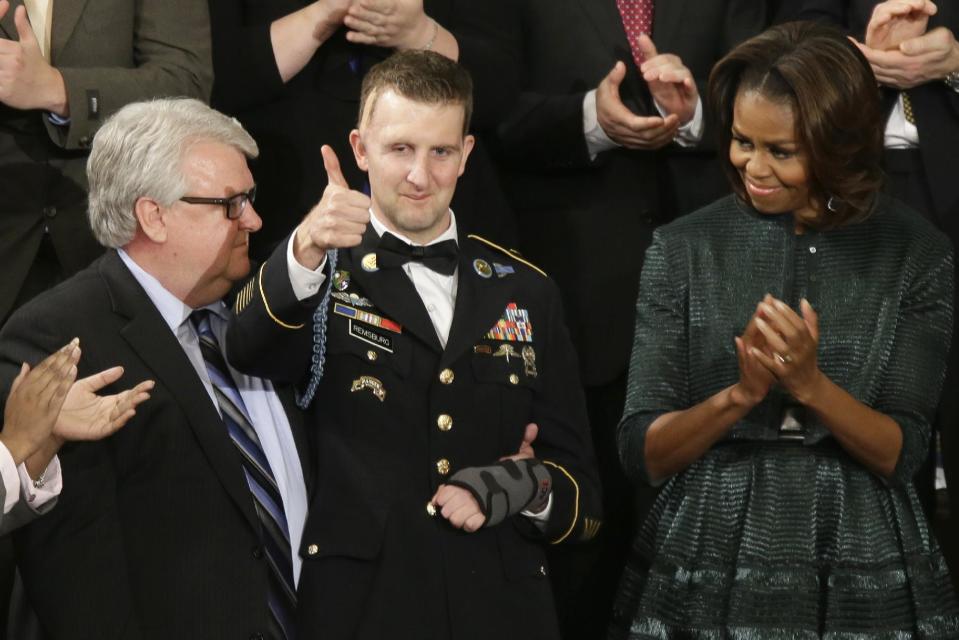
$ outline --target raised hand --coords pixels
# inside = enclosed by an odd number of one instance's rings
[[[619,60],[598,86],[596,92],[596,106],[598,122],[608,137],[621,146],[632,149],[652,150],[660,148],[672,142],[680,125],[680,117],[672,113],[665,118],[657,116],[646,117],[634,114],[622,101],[620,95],[620,87],[626,72],[625,64]]]
[[[70,388],[53,430],[53,435],[63,440],[78,441],[101,439],[113,434],[123,426],[134,416],[136,407],[150,397],[149,391],[154,387],[154,382],[150,380],[142,382],[132,388],[113,395],[97,395],[98,391],[118,380],[123,374],[123,367],[117,366],[76,381]]]
[[[358,246],[369,222],[370,198],[364,194],[350,189],[341,169],[337,156],[330,146],[324,145],[321,150],[328,183],[319,202],[307,215],[297,228],[294,244],[294,257],[301,265],[314,270],[322,264],[328,250]]]
[[[0,101],[10,107],[21,110],[42,109],[64,116],[68,115],[68,105],[65,86],[61,74],[44,59],[37,40],[28,20],[25,7],[21,5],[15,9],[14,18],[19,41],[8,40],[0,38]],[[8,0],[0,0],[0,20],[6,14],[10,6]]]
[[[23,362],[20,372],[14,380],[5,406],[3,427],[0,438],[11,454],[16,464],[20,464],[41,448],[50,436],[65,400],[77,374],[76,366],[80,356],[79,342],[76,338],[33,368]]]
[[[897,49],[902,42],[920,36],[926,32],[929,18],[939,10],[931,0],[887,0],[875,6],[866,30],[865,39],[866,46],[881,51]]]
[[[638,39],[638,45],[645,59],[640,68],[644,79],[649,86],[652,96],[661,109],[669,115],[678,115],[680,127],[693,119],[699,99],[698,90],[691,73],[678,56],[671,54],[659,54],[652,40],[647,34],[641,34]]]
[[[346,36],[349,41],[362,44],[401,49],[424,48],[431,40],[432,35],[437,27],[429,17],[424,13],[423,0],[355,0],[350,7],[344,19],[344,23],[350,30]]]

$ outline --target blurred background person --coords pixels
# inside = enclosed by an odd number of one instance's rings
[[[262,154],[252,168],[261,193],[257,206],[265,222],[253,249],[254,256],[266,259],[273,247],[319,201],[326,183],[320,145],[330,144],[339,157],[349,157],[348,134],[356,125],[361,83],[367,70],[396,50],[429,49],[461,63],[472,73],[476,95],[472,132],[478,137],[470,165],[459,185],[452,206],[463,234],[477,233],[508,246],[515,246],[514,222],[486,148],[485,133],[497,124],[514,99],[518,88],[515,8],[509,0],[466,2],[458,0],[281,0],[265,3],[249,0],[209,0],[213,32],[213,56],[216,75],[212,105],[238,117],[259,143]],[[343,167],[348,183],[364,186],[366,177],[350,162]]]
[[[944,560],[923,513],[912,480],[926,455],[952,328],[952,252],[947,238],[905,205],[882,195],[880,98],[868,61],[838,30],[812,23],[792,23],[771,29],[736,48],[716,66],[709,81],[724,161],[735,194],[657,231],[644,264],[625,413],[617,435],[624,465],[633,478],[663,485],[659,498],[637,537],[618,595],[610,638],[662,638],[733,632],[745,636],[781,635],[952,638],[959,634],[959,611]]]
[[[520,250],[559,283],[586,390],[592,432],[604,485],[605,519],[595,546],[550,550],[553,583],[565,637],[576,640],[602,637],[634,524],[647,510],[654,494],[648,487],[637,491],[635,516],[632,491],[621,472],[612,435],[622,414],[637,287],[643,254],[655,226],[729,192],[712,149],[695,147],[705,129],[700,94],[713,63],[737,43],[765,27],[765,6],[752,0],[728,0],[706,3],[683,0],[524,0],[519,3],[522,34],[522,92],[515,107],[498,128],[497,153],[510,202],[517,216]]]
[[[954,167],[959,141],[959,44],[955,41],[959,28],[959,3],[924,0],[806,0],[793,4],[798,18],[822,20],[840,26],[853,36],[869,62],[882,89],[884,132],[883,168],[887,176],[886,190],[924,216],[951,239],[955,247],[959,241],[959,186]],[[934,436],[929,458],[916,479],[917,490],[942,544],[955,586],[959,589],[959,396],[951,391],[959,387],[959,348],[951,349],[943,392],[934,424]],[[959,328],[954,315],[954,332]]]

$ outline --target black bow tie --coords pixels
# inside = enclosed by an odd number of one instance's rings
[[[383,268],[400,267],[404,264],[411,261],[419,261],[432,270],[447,276],[452,276],[456,268],[458,253],[458,246],[455,240],[448,240],[425,246],[411,246],[388,232],[384,232],[376,252],[378,266]]]

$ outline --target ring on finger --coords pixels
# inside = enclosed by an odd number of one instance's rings
[[[774,355],[775,359],[782,364],[787,364],[792,363],[793,359],[791,355],[787,353],[783,354],[776,352]]]

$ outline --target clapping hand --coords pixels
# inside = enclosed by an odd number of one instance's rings
[[[819,336],[818,316],[807,300],[803,299],[800,304],[801,316],[780,300],[768,296],[759,306],[759,312],[755,318],[756,325],[766,343],[766,349],[753,348],[752,353],[768,372],[773,375],[778,383],[800,403],[806,404],[814,394],[823,377],[818,365],[817,353]]]
[[[354,43],[401,49],[424,48],[431,40],[431,35],[436,27],[431,19],[424,13],[423,0],[354,0],[344,19],[344,23],[350,30],[346,36],[349,41]]]

